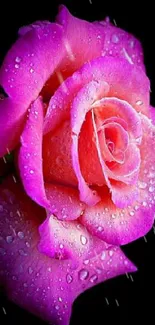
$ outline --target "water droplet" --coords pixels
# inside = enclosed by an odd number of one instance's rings
[[[27,253],[22,249],[20,249],[19,252],[20,255],[23,256],[27,256]]]
[[[61,244],[59,245],[60,249],[63,249],[65,247],[63,246],[65,245]]]
[[[136,103],[138,106],[144,105],[142,104],[144,103],[140,100],[137,100]]]
[[[13,237],[11,236],[7,236],[6,239],[7,243],[9,244],[13,242]]]
[[[145,201],[144,200],[142,204],[145,208],[147,206],[147,202]]]
[[[97,230],[100,232],[104,231],[103,230],[103,227],[102,226],[98,226]]]
[[[134,216],[134,211],[131,211],[129,212],[130,216]]]
[[[117,215],[113,214],[111,215],[112,219],[115,219],[117,217],[115,216]]]
[[[24,287],[28,287],[28,284],[26,283],[23,284]]]
[[[12,280],[15,280],[13,281],[17,280],[17,277],[16,276],[12,276]]]
[[[101,260],[105,260],[106,254],[104,250],[101,254]]]
[[[115,42],[115,44],[119,42],[119,37],[115,34],[113,34],[111,39],[114,44]]]
[[[133,48],[135,43],[135,41],[134,40],[130,40],[130,47]]]
[[[34,71],[35,70],[31,68],[30,71],[30,73],[33,73]]]
[[[30,266],[28,269],[28,273],[31,274],[33,273],[33,270]]]
[[[93,283],[97,282],[98,278],[99,277],[95,274],[90,277],[90,282]]]
[[[137,205],[135,205],[134,209],[137,211],[139,208],[139,206]]]
[[[59,306],[57,304],[55,307],[56,310],[59,310]]]
[[[79,272],[79,279],[83,281],[84,280],[86,280],[89,276],[89,272],[85,269],[81,269]]]
[[[85,236],[81,235],[80,238],[80,242],[81,240],[82,245],[86,245],[87,243],[87,238]]]
[[[147,187],[147,183],[143,182],[139,182],[138,184],[140,189],[145,189]]]
[[[34,174],[34,170],[30,170],[30,174]]]
[[[99,275],[100,274],[102,273],[102,269],[98,267],[97,266],[96,271]]]
[[[112,257],[114,253],[111,249],[109,252],[109,256]]]
[[[49,267],[47,268],[48,272],[51,272],[53,270],[51,269],[53,268]]]
[[[126,260],[124,260],[124,264],[127,265],[128,265],[128,261]]]
[[[68,284],[72,283],[73,279],[73,277],[68,273],[66,276],[66,280]]]
[[[27,241],[25,244],[29,249],[30,245]]]
[[[24,237],[24,233],[20,231],[19,231],[17,235],[18,235],[19,239],[23,239]]]
[[[154,186],[150,186],[149,189],[149,190],[150,193],[154,192],[155,188]]]
[[[21,58],[17,56],[15,59],[16,64],[17,63],[21,62]]]
[[[89,263],[89,259],[85,259],[87,260],[84,260],[83,264],[88,265]]]
[[[62,302],[62,298],[60,297],[58,297],[58,301],[61,302]]]

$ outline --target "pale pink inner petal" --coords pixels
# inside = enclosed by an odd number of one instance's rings
[[[119,98],[111,97],[107,98],[105,97],[100,100],[95,102],[93,106],[96,120],[97,127],[99,128],[103,123],[103,121],[109,118],[114,117],[118,117],[122,119],[127,123],[129,135],[138,143],[140,144],[142,134],[141,121],[140,116],[130,104],[123,100],[117,99]]]
[[[107,93],[108,89],[108,85],[102,81],[98,82],[94,81],[92,81],[80,90],[78,94],[75,98],[72,105],[71,112],[72,139],[73,143],[72,144],[72,157],[73,167],[76,174],[78,180],[78,184],[80,195],[80,200],[88,204],[88,205],[92,205],[96,204],[99,200],[99,198],[96,192],[91,190],[86,183],[81,173],[80,164],[79,165],[78,144],[78,139],[80,131],[86,115],[89,110],[91,109],[91,105],[92,105],[94,101],[102,97]]]
[[[124,163],[125,154],[124,153],[127,148],[129,142],[129,138],[128,134],[121,125],[115,122],[110,122],[112,123],[107,123],[102,126],[98,132],[98,136],[101,150],[103,158],[106,161],[115,161],[119,163]]]
[[[119,204],[120,208],[121,207],[125,205],[126,206],[137,197],[136,190],[134,196],[134,191],[133,187],[131,192],[129,189],[129,197],[126,196],[123,192],[118,203],[117,196],[117,194],[115,190],[115,183],[110,182],[110,178],[125,182],[126,180],[127,184],[134,181],[134,178],[131,178],[132,174],[132,172],[129,176],[127,171],[127,175],[116,175],[108,168],[106,163],[105,162],[102,157],[97,131],[95,122],[93,110],[92,112],[92,119],[94,128],[95,136],[96,146],[98,153],[99,160],[101,165],[102,169],[105,179],[106,183],[108,187],[112,193],[112,198],[113,202]],[[137,165],[135,169],[136,177],[137,175],[139,170],[137,169]],[[137,151],[139,155],[139,151],[136,146]],[[138,165],[139,167],[139,163],[140,157],[138,161]],[[127,187],[126,184],[125,187]],[[126,197],[126,201],[125,199]]]

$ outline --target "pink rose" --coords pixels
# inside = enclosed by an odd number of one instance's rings
[[[59,324],[68,324],[71,311],[71,305],[76,296],[85,289],[108,278],[127,272],[136,270],[132,263],[126,259],[118,246],[128,243],[146,234],[153,224],[155,205],[154,197],[155,181],[155,156],[152,152],[155,142],[155,128],[152,121],[154,112],[149,103],[150,84],[145,71],[141,46],[133,36],[111,25],[108,19],[104,21],[91,23],[73,17],[63,5],[61,8],[55,23],[46,22],[37,22],[29,26],[21,28],[19,32],[20,36],[6,56],[0,72],[0,82],[8,96],[0,102],[1,107],[0,112],[0,154],[2,158],[9,150],[16,149],[17,168],[25,190],[30,199],[26,195],[19,184],[9,178],[1,185],[1,210],[2,216],[0,226],[3,236],[0,251],[2,258],[2,282],[7,284],[7,291],[10,298],[19,304],[48,321],[54,320]],[[39,226],[40,238],[36,233]],[[11,226],[9,231],[6,218]]]

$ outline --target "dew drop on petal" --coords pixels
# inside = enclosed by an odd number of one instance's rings
[[[79,272],[79,279],[83,281],[84,280],[85,280],[89,277],[89,273],[88,270],[84,269],[81,269]]]
[[[84,260],[83,264],[88,265],[89,263],[89,259],[85,259],[87,260]]]
[[[33,270],[30,266],[28,269],[28,273],[31,274],[33,273]]]
[[[17,235],[18,235],[19,239],[23,239],[24,237],[24,233],[20,231],[19,231]]]
[[[140,182],[138,184],[140,189],[145,189],[147,187],[147,183],[143,182],[138,181]]]
[[[7,243],[9,244],[13,242],[13,237],[11,236],[7,236],[6,239]]]
[[[87,238],[85,236],[81,235],[80,238],[80,240],[82,245],[86,245],[87,243]]]
[[[62,298],[60,297],[58,297],[58,301],[61,302],[62,302]]]
[[[130,216],[134,216],[134,211],[131,211],[129,212]]]
[[[138,106],[144,105],[142,104],[144,103],[140,100],[137,100],[136,103]]]
[[[72,283],[73,279],[73,277],[68,273],[66,276],[66,280],[68,284]]]
[[[90,277],[90,282],[93,283],[97,282],[98,278],[99,277],[95,274]]]
[[[101,260],[105,260],[106,256],[106,253],[103,251],[101,254]]]
[[[150,193],[154,192],[155,188],[154,186],[150,186],[149,189],[149,190]]]
[[[15,62],[19,63],[20,61],[21,63],[21,58],[17,56],[15,59]]]
[[[103,230],[103,227],[102,226],[98,226],[97,230],[100,232],[104,231]]]
[[[115,42],[115,44],[119,42],[119,37],[115,34],[113,34],[111,39],[114,44]]]
[[[112,257],[114,253],[111,249],[109,252],[109,256]]]

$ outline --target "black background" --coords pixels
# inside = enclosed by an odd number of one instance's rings
[[[145,321],[149,324],[154,324],[155,297],[155,283],[154,279],[155,273],[155,229],[153,229],[144,237],[122,248],[126,254],[137,266],[139,271],[127,277],[126,275],[112,279],[89,290],[78,297],[73,306],[73,310],[70,325],[74,325],[93,324],[97,325],[115,322],[121,324],[125,324],[128,322],[138,323]],[[115,2],[115,6],[111,1],[84,0],[82,1],[52,0],[48,2],[44,0],[36,4],[23,1],[18,3],[14,1],[12,5],[8,3],[1,4],[0,9],[0,61],[2,61],[4,56],[12,43],[15,41],[19,27],[26,25],[36,20],[53,20],[58,10],[58,5],[62,3],[66,5],[72,14],[80,18],[91,21],[96,20],[102,20],[108,15],[112,21],[114,19],[119,27],[134,34],[142,43],[144,51],[147,74],[151,81],[151,102],[155,107],[155,53],[154,44],[155,40],[154,29],[153,4],[151,6],[148,1],[137,6],[129,1],[124,1],[123,3]],[[8,301],[6,297],[1,294],[0,299],[0,324],[44,324],[44,322],[31,315]]]

